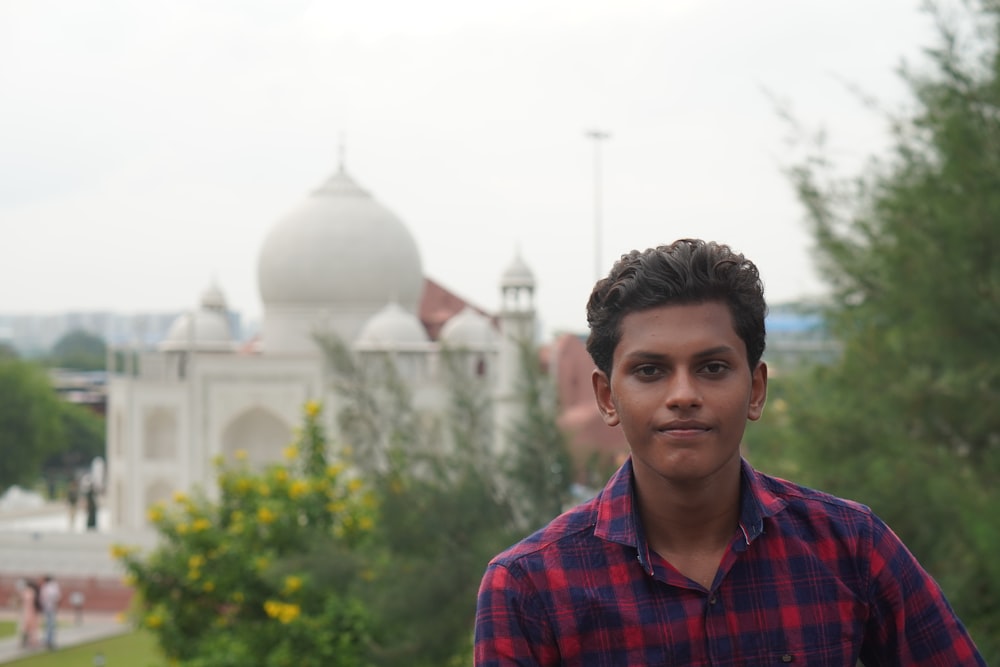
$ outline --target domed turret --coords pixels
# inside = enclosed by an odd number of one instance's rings
[[[397,302],[391,302],[365,324],[355,343],[355,347],[359,349],[379,349],[427,343],[429,339],[423,326],[417,317],[404,309]]]
[[[184,351],[188,350],[208,352],[230,352],[234,350],[234,341],[228,317],[225,297],[219,287],[213,283],[202,294],[200,308],[195,311],[182,314],[175,319],[165,337],[158,345],[159,350],[166,352]]]
[[[265,352],[282,351],[315,352],[312,336],[317,333],[332,333],[347,341],[354,340],[364,323],[392,300],[405,309],[416,312],[423,287],[422,265],[415,239],[396,216],[373,198],[341,169],[274,226],[266,238],[259,257],[258,270],[259,288],[264,307],[262,343]]]
[[[501,277],[501,288],[529,288],[533,289],[535,286],[535,276],[518,251]]]
[[[472,350],[490,349],[496,346],[499,335],[489,318],[467,307],[446,322],[440,331],[439,339],[443,344],[453,348],[464,348]]]

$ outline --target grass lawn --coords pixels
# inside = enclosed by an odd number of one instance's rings
[[[13,620],[0,620],[0,639],[10,637],[15,635],[17,631],[17,622]]]
[[[167,661],[160,653],[154,637],[146,632],[138,631],[129,634],[51,652],[43,652],[33,656],[7,663],[19,667],[86,667],[94,664],[94,658],[97,653],[103,654],[107,667],[167,667]]]

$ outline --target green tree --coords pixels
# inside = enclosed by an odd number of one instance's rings
[[[183,667],[362,667],[372,623],[359,587],[372,576],[371,564],[359,556],[372,530],[375,499],[342,461],[327,462],[327,441],[321,425],[319,404],[308,403],[299,440],[286,451],[287,462],[256,471],[244,464],[220,465],[218,501],[201,494],[176,494],[172,503],[155,505],[149,515],[161,538],[158,546],[147,555],[119,545],[113,554],[122,561],[139,595],[141,623],[155,633],[167,657]]]
[[[450,385],[448,409],[443,416],[439,411],[418,409],[390,354],[357,356],[338,340],[328,339],[321,341],[332,371],[333,387],[340,398],[338,420],[341,433],[380,500],[370,557],[374,572],[365,594],[375,621],[370,658],[375,665],[426,667],[469,663],[476,592],[487,560],[512,539],[510,510],[498,488],[498,473],[492,467],[491,399],[484,379],[463,371],[463,351],[444,351],[442,366]]]
[[[376,620],[371,660],[379,666],[434,667],[469,664],[476,595],[487,561],[496,553],[559,512],[568,487],[568,459],[556,425],[555,404],[537,361],[537,349],[524,345],[526,377],[519,393],[525,419],[511,427],[514,466],[493,451],[493,402],[490,378],[476,373],[475,354],[461,349],[443,350],[441,367],[446,375],[449,401],[446,412],[418,410],[390,355],[355,356],[339,341],[325,340],[325,347],[340,401],[339,422],[342,433],[376,490],[380,501],[371,561],[376,564],[366,597]],[[553,463],[567,461],[564,469]]]
[[[47,475],[68,478],[76,468],[88,465],[94,458],[105,455],[106,427],[104,418],[85,407],[65,401],[60,401],[59,412],[63,435],[60,445],[55,447],[46,459],[43,466]]]
[[[954,17],[937,14],[940,40],[925,71],[903,71],[916,100],[912,114],[891,119],[895,143],[889,156],[873,160],[856,178],[839,178],[822,147],[790,172],[815,234],[819,263],[834,292],[827,320],[844,346],[840,362],[786,382],[789,411],[776,417],[785,422],[788,448],[808,482],[868,503],[894,527],[943,586],[990,661],[1000,661],[1000,565],[993,556],[1000,547],[1000,526],[991,518],[1000,499],[1000,265],[995,256],[1000,244],[1000,44],[999,3],[983,0]]]
[[[539,528],[563,511],[568,500],[573,470],[566,437],[556,422],[558,407],[556,392],[551,378],[544,373],[536,348],[523,341],[520,345],[521,371],[518,388],[518,402],[520,417],[509,427],[510,455],[504,458],[505,485],[522,524],[531,531]]]
[[[0,440],[3,444],[3,453],[0,457],[0,488],[15,484],[30,484],[37,480],[44,460],[52,453],[62,448],[65,435],[62,406],[44,370],[35,364],[12,358],[0,358]]]
[[[101,337],[80,329],[75,329],[63,335],[54,345],[49,356],[48,362],[49,366],[78,370],[101,370],[105,368],[106,362],[106,344]]]

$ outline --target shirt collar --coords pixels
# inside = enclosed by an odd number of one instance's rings
[[[634,477],[631,457],[612,476],[597,498],[597,511],[595,527],[595,536],[606,540],[637,548],[639,552],[639,559],[645,567],[649,561],[648,550],[634,500]],[[784,508],[786,502],[775,495],[761,482],[760,475],[745,459],[741,459],[741,504],[739,526],[744,538],[741,547],[745,548],[764,532],[764,519],[773,516]]]

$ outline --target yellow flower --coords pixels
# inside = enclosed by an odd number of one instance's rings
[[[277,515],[267,507],[262,507],[258,509],[257,518],[260,523],[267,524],[273,523],[277,519]]]
[[[296,480],[289,486],[289,497],[294,500],[308,493],[309,489],[309,483],[303,480]]]
[[[176,530],[179,535],[184,535],[188,533],[191,527],[186,523],[180,523],[176,525]]]
[[[231,596],[233,601],[237,603],[241,603],[246,599],[242,591],[235,591]]]
[[[202,587],[203,591],[209,593],[215,590],[215,586],[214,582],[210,581],[205,581]]]
[[[146,626],[152,629],[158,628],[162,626],[164,621],[163,617],[156,613],[151,613],[145,617],[145,622]]]
[[[283,453],[283,457],[288,460],[292,460],[298,457],[298,447],[293,444],[284,448]]]
[[[211,527],[211,522],[206,518],[198,518],[193,522],[192,527],[193,532],[203,532]]]
[[[244,478],[240,478],[236,484],[236,488],[238,492],[244,493],[252,489],[253,485],[250,479]]]
[[[347,487],[350,492],[355,492],[361,489],[364,484],[362,480],[357,478],[349,480]]]
[[[202,567],[205,562],[205,557],[199,554],[196,554],[189,557],[188,562],[188,567],[192,569],[196,569]]]
[[[257,490],[260,495],[266,497],[270,495],[270,488],[265,482],[261,482],[258,486]]]
[[[363,531],[367,531],[372,529],[373,525],[373,521],[369,516],[364,516],[359,519],[358,524],[359,529]]]
[[[135,575],[131,573],[127,573],[127,574],[123,576],[122,581],[123,584],[128,587],[133,587],[137,583],[137,579]]]
[[[283,468],[276,470],[275,475],[277,480],[282,483],[286,482],[288,479],[288,471]]]
[[[136,547],[130,547],[119,544],[113,544],[110,550],[112,558],[116,560],[120,560],[129,556],[136,551]]]
[[[287,594],[293,594],[301,589],[304,582],[300,576],[290,575],[285,578],[284,585],[284,592]]]
[[[326,469],[326,473],[328,477],[335,477],[341,473],[344,469],[344,465],[340,462],[329,465]]]
[[[321,404],[315,400],[311,400],[306,403],[305,408],[305,412],[308,417],[313,418],[317,417],[321,410]]]
[[[254,559],[254,565],[257,570],[262,570],[266,569],[269,565],[269,561],[267,557],[261,556]]]
[[[197,569],[192,569],[188,571],[188,579],[192,581],[196,581],[200,578],[201,572]]]
[[[334,514],[338,514],[342,512],[346,509],[346,504],[341,501],[336,501],[327,504],[326,509],[329,513]]]
[[[147,516],[148,520],[152,523],[158,523],[163,520],[164,516],[163,505],[157,504],[150,507],[147,511]]]
[[[183,492],[178,490],[173,493],[173,498],[174,502],[179,504],[188,501],[188,496]]]
[[[296,619],[301,613],[301,609],[299,605],[295,604],[288,604],[273,600],[269,600],[264,603],[265,611],[269,617],[278,619],[281,623],[286,624],[290,623]]]
[[[219,454],[212,457],[211,461],[214,467],[219,468],[224,464],[224,457],[220,454]]]

